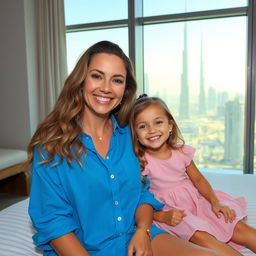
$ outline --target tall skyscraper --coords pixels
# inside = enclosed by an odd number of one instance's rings
[[[182,119],[188,119],[189,117],[189,97],[188,78],[188,61],[187,38],[187,25],[185,21],[184,26],[184,39],[183,58],[183,64],[181,78],[181,90],[180,94],[179,111],[179,118]]]
[[[243,134],[242,117],[242,113],[241,104],[240,104],[238,99],[236,99],[231,101],[227,101],[225,105],[225,128],[224,157],[226,163],[233,165],[235,165],[241,162],[242,156],[242,151],[243,145],[242,140]]]
[[[223,91],[224,92],[219,92],[217,95],[217,116],[219,117],[223,117],[225,114],[225,109],[226,103],[228,100],[229,96],[227,92]]]
[[[208,105],[208,109],[211,111],[215,111],[216,109],[216,93],[215,88],[211,87],[208,90],[208,101],[207,99]]]
[[[229,97],[228,92],[224,91],[220,92],[217,94],[217,97],[218,105],[225,105],[225,104]]]
[[[149,88],[150,88],[149,85],[149,77],[147,73],[145,73],[144,76],[144,85],[143,92],[144,92],[150,95]]]
[[[200,57],[200,86],[199,97],[198,108],[198,112],[200,115],[204,115],[206,114],[206,110],[205,93],[205,87],[204,78],[203,61],[203,49],[202,40],[201,40]]]

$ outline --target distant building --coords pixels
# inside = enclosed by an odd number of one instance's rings
[[[236,99],[231,101],[227,101],[225,105],[225,127],[224,158],[225,162],[229,164],[235,164],[233,165],[240,163],[242,158],[242,152],[243,146],[242,142],[243,134],[242,117],[242,113],[241,104],[240,104],[238,99]]]
[[[200,84],[199,97],[198,108],[198,112],[199,114],[204,116],[206,113],[206,109],[205,92],[205,85],[204,78],[203,61],[203,52],[202,39],[201,41],[200,58]]]
[[[219,92],[217,95],[217,115],[218,117],[222,117],[226,115],[225,114],[226,102],[227,102],[229,97],[228,98],[228,93],[226,92]]]
[[[227,103],[228,97],[228,93],[225,91],[221,91],[223,92],[219,92],[217,98],[217,104],[220,105],[225,105],[226,101]]]
[[[144,78],[144,85],[143,92],[144,92],[150,95],[149,88],[150,88],[149,85],[149,77],[147,73],[145,73]]]
[[[207,99],[208,106],[207,106],[210,111],[216,111],[216,93],[215,88],[211,87],[208,90],[208,101]]]
[[[217,110],[217,117],[219,118],[223,118],[225,115],[225,105],[218,105]]]
[[[188,61],[187,37],[187,26],[185,21],[184,28],[184,39],[183,58],[183,64],[181,78],[181,89],[180,93],[179,112],[179,119],[188,119],[189,117],[189,96],[188,77]]]

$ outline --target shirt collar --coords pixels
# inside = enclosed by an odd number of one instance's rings
[[[118,123],[115,116],[114,116],[112,113],[110,117],[113,123],[113,134],[116,130],[121,134],[122,134],[126,132],[126,127],[121,127]]]
[[[121,134],[122,134],[126,133],[127,129],[127,126],[121,127],[118,123],[115,116],[113,115],[115,114],[111,114],[110,117],[111,121],[112,119],[113,127],[113,134],[117,131]],[[88,137],[88,135],[84,132],[82,130],[81,136],[84,136]]]

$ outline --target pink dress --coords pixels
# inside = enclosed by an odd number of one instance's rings
[[[217,238],[218,240],[226,243],[231,239],[235,225],[247,216],[245,212],[246,204],[244,197],[235,198],[221,191],[215,191],[216,195],[222,204],[226,205],[235,210],[237,217],[232,223],[226,223],[223,215],[218,219],[212,210],[210,203],[202,196],[192,183],[186,173],[186,168],[191,162],[194,156],[195,149],[189,146],[185,145],[181,150],[171,150],[172,156],[166,160],[161,160],[153,157],[146,153],[145,156],[148,163],[145,168],[142,174],[146,176],[150,182],[150,190],[155,196],[155,198],[165,204],[163,210],[167,211],[171,209],[175,209],[184,210],[186,215],[178,225],[174,226],[170,226],[164,223],[158,222],[154,222],[158,227],[185,240],[189,240],[195,231],[205,231]],[[230,242],[230,245],[234,247],[235,249],[240,250],[245,247]]]

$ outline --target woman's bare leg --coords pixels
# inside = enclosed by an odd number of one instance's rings
[[[246,247],[255,253],[256,253],[256,229],[252,227],[241,221],[239,221],[235,227],[231,241],[242,245]]]
[[[154,256],[207,256],[221,256],[221,255],[214,251],[206,248],[201,247],[184,240],[182,240],[169,234],[165,233],[161,233],[154,237],[154,238],[151,243],[152,248]]]
[[[196,231],[190,240],[191,242],[201,246],[204,247],[212,249],[215,251],[219,252],[221,255],[230,256],[239,256],[243,255],[241,254],[230,246],[229,245],[218,240],[213,236],[206,232],[200,231]]]

